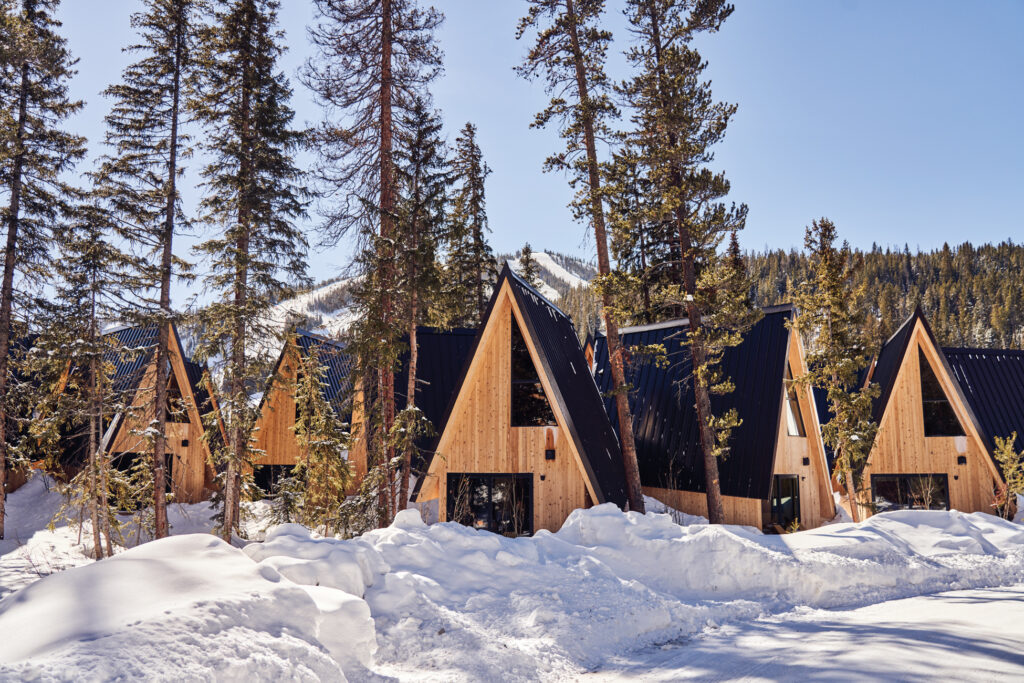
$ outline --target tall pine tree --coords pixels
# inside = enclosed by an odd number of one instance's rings
[[[256,415],[248,394],[269,366],[266,348],[249,342],[256,339],[272,339],[277,333],[268,316],[271,305],[289,291],[289,284],[305,281],[306,238],[295,222],[305,216],[305,195],[302,172],[295,166],[294,155],[304,140],[304,133],[292,129],[291,88],[278,63],[283,50],[283,34],[276,26],[279,3],[275,0],[220,0],[214,4],[209,19],[196,40],[195,69],[195,96],[189,104],[197,119],[205,125],[204,148],[210,160],[202,171],[204,192],[200,220],[222,232],[198,247],[209,260],[211,272],[205,284],[220,297],[199,314],[204,336],[199,347],[204,356],[217,358],[223,365],[224,393],[219,403],[227,422],[223,489],[224,513],[220,531],[228,541],[238,525],[242,471],[253,456],[251,434]]]
[[[9,361],[15,312],[33,310],[31,294],[39,292],[50,271],[51,245],[74,210],[70,202],[73,192],[63,177],[85,153],[85,139],[62,129],[61,125],[84,105],[68,95],[68,84],[76,70],[65,40],[58,32],[61,25],[55,18],[59,0],[0,0],[0,198],[0,218],[6,233],[0,289],[0,540],[4,537],[5,507],[4,495],[7,481],[9,402],[7,387],[10,375]]]
[[[434,8],[422,9],[417,0],[316,0],[317,17],[309,32],[318,53],[306,63],[303,78],[330,116],[317,132],[316,145],[321,157],[316,173],[326,200],[322,206],[327,240],[334,240],[355,229],[359,234],[363,252],[357,262],[362,280],[353,293],[363,324],[356,326],[354,347],[362,367],[364,414],[380,424],[380,429],[363,428],[362,438],[367,439],[367,453],[390,475],[384,479],[392,486],[391,471],[395,453],[390,437],[395,423],[394,371],[400,354],[404,322],[396,296],[398,279],[396,246],[401,237],[397,232],[398,190],[396,139],[406,133],[400,128],[441,68],[441,54],[433,36],[443,17]],[[382,505],[387,508],[395,492],[382,492]]]
[[[524,78],[543,77],[552,98],[548,106],[536,116],[533,127],[543,127],[557,120],[567,148],[546,161],[545,170],[563,170],[569,173],[571,186],[578,189],[572,205],[578,218],[589,221],[594,230],[604,317],[630,508],[643,513],[644,507],[625,378],[623,352],[618,333],[618,323],[612,313],[615,303],[611,289],[611,271],[606,226],[601,169],[597,153],[597,137],[608,135],[607,120],[617,114],[608,93],[609,85],[604,65],[611,34],[599,26],[604,10],[604,0],[529,0],[529,12],[519,23],[517,37],[521,38],[528,30],[537,29],[536,41],[517,70]]]
[[[447,306],[451,323],[458,326],[474,326],[480,324],[486,308],[489,288],[496,279],[497,269],[493,252],[487,240],[488,227],[485,186],[487,177],[492,171],[484,160],[482,151],[477,141],[477,127],[468,121],[456,139],[452,167],[455,189],[449,213],[447,230],[444,241],[446,274],[445,278]]]
[[[654,187],[655,225],[664,219],[671,223],[672,249],[678,262],[676,281],[662,292],[662,306],[684,312],[689,321],[688,343],[693,361],[692,381],[704,460],[709,521],[720,524],[724,518],[718,471],[718,457],[727,452],[727,434],[738,422],[738,416],[712,414],[711,394],[729,392],[731,385],[721,374],[717,364],[723,349],[738,344],[742,330],[754,319],[752,314],[733,316],[727,325],[719,310],[733,271],[722,259],[721,245],[728,236],[745,227],[746,206],[728,206],[722,201],[731,188],[723,173],[714,174],[707,166],[714,159],[712,147],[722,139],[736,106],[713,101],[710,82],[702,77],[707,64],[691,44],[698,34],[718,31],[734,8],[721,0],[627,0],[627,15],[637,40],[626,56],[638,73],[619,89],[634,112],[630,141],[644,155]],[[734,291],[730,296],[741,303],[747,295]]]
[[[518,261],[520,277],[532,287],[539,288],[541,283],[538,273],[539,269],[538,265],[533,256],[532,249],[527,241],[521,250]]]
[[[157,325],[159,329],[156,351],[156,381],[152,404],[152,449],[155,537],[162,538],[169,534],[166,507],[166,427],[168,408],[170,326],[178,319],[170,304],[173,275],[187,273],[188,265],[174,256],[173,239],[184,223],[177,183],[183,171],[179,161],[186,153],[187,138],[182,132],[183,90],[190,75],[190,53],[194,35],[195,0],[144,0],[143,10],[132,15],[132,25],[139,34],[140,42],[125,49],[140,58],[124,70],[121,83],[104,91],[114,102],[111,113],[106,117],[108,154],[103,158],[97,177],[97,191],[118,219],[120,233],[145,251],[141,261],[143,306],[131,316],[139,325]]]
[[[871,347],[866,334],[866,288],[855,283],[856,272],[863,267],[863,261],[849,249],[849,245],[836,246],[838,231],[830,220],[822,217],[806,229],[805,243],[813,268],[795,292],[794,301],[799,310],[794,327],[809,341],[806,356],[808,372],[797,381],[825,389],[832,418],[822,428],[823,439],[835,454],[835,469],[846,490],[853,521],[859,521],[857,486],[877,431],[872,415],[872,404],[879,391],[877,384],[860,385],[861,374],[871,361]]]

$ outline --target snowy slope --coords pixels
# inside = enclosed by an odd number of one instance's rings
[[[570,287],[577,287],[586,285],[588,281],[566,269],[558,263],[546,252],[539,252],[534,254],[534,258],[540,268],[552,277],[563,282]]]
[[[842,610],[943,591],[1024,583],[1024,527],[988,515],[951,512],[901,512],[882,514],[860,524],[841,524],[785,536],[765,536],[747,527],[675,524],[667,514],[623,513],[610,504],[574,512],[558,533],[542,531],[530,538],[510,539],[454,524],[423,525],[415,511],[402,512],[392,526],[351,540],[317,539],[299,525],[278,526],[240,552],[206,535],[156,541],[107,561],[48,577],[0,602],[0,632],[20,634],[0,645],[0,679],[56,675],[67,678],[168,677],[275,679],[290,665],[298,679],[348,676],[362,680],[379,674],[406,680],[562,680],[615,662],[609,658],[642,648],[699,635],[722,626],[750,624],[791,611]]]

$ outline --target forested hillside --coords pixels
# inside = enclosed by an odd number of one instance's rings
[[[1024,348],[1024,312],[1021,308],[1024,283],[1024,246],[1008,242],[976,246],[966,242],[954,248],[944,244],[942,249],[913,253],[906,247],[902,250],[883,249],[876,246],[863,254],[864,266],[858,274],[858,283],[866,283],[874,314],[872,337],[883,342],[920,304],[941,345],[1013,348]],[[755,299],[762,306],[790,301],[792,288],[808,276],[808,258],[803,252],[775,250],[765,253],[751,252],[747,257],[755,289]]]

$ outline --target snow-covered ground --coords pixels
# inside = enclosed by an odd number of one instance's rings
[[[939,656],[962,636],[966,652],[988,657],[971,675],[1020,674],[1008,643],[1024,640],[1024,622],[1018,616],[1024,589],[993,589],[1024,584],[1024,527],[988,515],[951,512],[897,512],[785,536],[766,536],[746,527],[676,524],[669,515],[625,513],[607,505],[574,512],[559,532],[512,540],[453,524],[424,525],[414,511],[403,512],[392,526],[347,541],[317,538],[298,525],[282,525],[241,549],[201,533],[149,543],[91,565],[81,552],[75,562],[87,565],[45,577],[0,600],[0,679],[163,678],[381,680],[561,680],[579,677],[619,676],[643,679],[698,677],[786,677],[790,651],[798,678],[844,677],[836,662],[852,667],[854,654],[840,655],[841,648],[880,648],[846,676],[866,678],[931,662],[936,677],[971,673],[967,657]],[[175,531],[202,530],[208,510]],[[56,530],[31,535],[38,545]]]

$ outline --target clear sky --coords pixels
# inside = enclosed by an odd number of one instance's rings
[[[945,242],[1024,240],[1020,205],[1024,193],[1024,2],[1013,0],[958,1],[944,0],[736,0],[736,11],[719,34],[701,40],[717,98],[738,103],[740,108],[714,163],[732,179],[732,199],[750,205],[747,229],[740,239],[747,248],[801,246],[804,226],[817,216],[828,215],[855,246],[878,244],[932,248]],[[561,146],[554,131],[529,130],[529,122],[546,99],[541,87],[518,79],[512,71],[527,47],[514,39],[515,24],[527,4],[521,0],[438,0],[447,20],[439,38],[446,55],[446,73],[433,89],[437,106],[443,110],[450,141],[466,121],[477,123],[483,152],[494,172],[486,188],[494,249],[512,252],[528,240],[534,247],[594,257],[586,227],[573,222],[565,206],[571,194],[563,176],[541,173],[543,158]],[[62,16],[73,53],[81,59],[73,91],[89,104],[74,124],[98,150],[108,103],[97,93],[117,79],[126,60],[119,49],[132,40],[128,17],[138,0],[64,0]],[[291,47],[283,65],[295,88],[295,105],[300,121],[315,123],[320,113],[294,74],[310,51],[303,29],[313,15],[310,0],[282,0],[281,22]],[[628,74],[620,53],[629,40],[620,0],[608,0],[608,23],[617,40],[609,71],[618,79]],[[351,254],[347,246],[313,250],[310,272],[317,280],[335,275]]]

